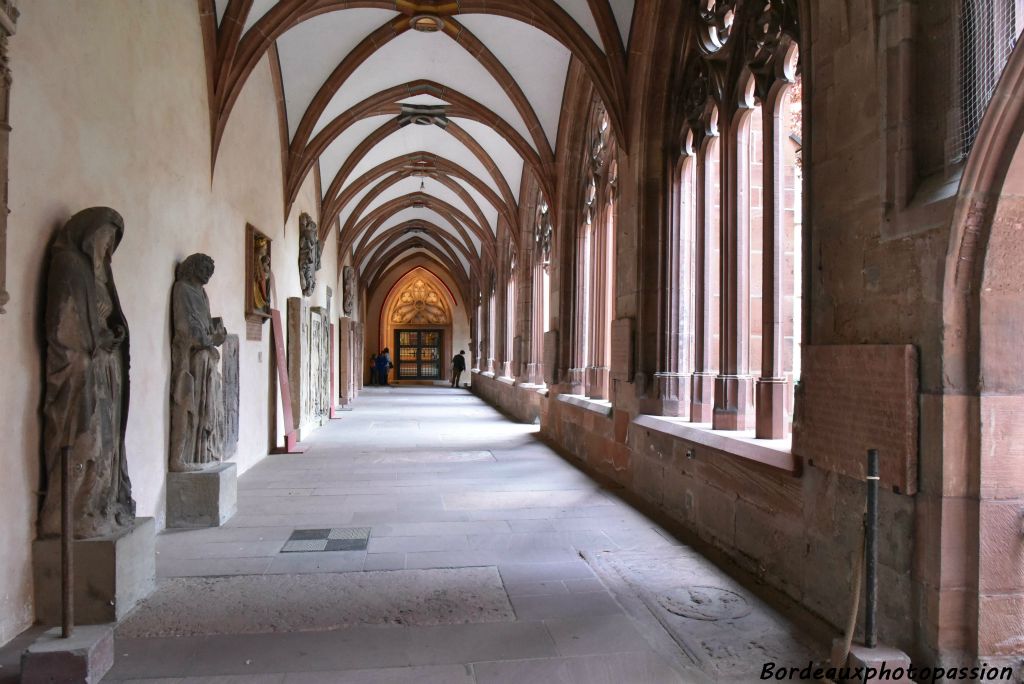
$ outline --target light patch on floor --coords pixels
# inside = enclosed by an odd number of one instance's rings
[[[430,463],[458,463],[495,461],[490,451],[439,451],[419,450],[398,453],[390,452],[376,452],[354,454],[346,458],[353,464],[405,464]]]
[[[137,638],[223,634],[247,634],[333,630],[356,625],[381,624],[418,626],[515,621],[515,615],[497,570],[493,567],[462,568],[373,572],[172,578],[161,582],[156,591],[137,608],[117,629],[117,638]]]
[[[599,492],[580,490],[562,490],[558,491],[507,491],[473,492],[446,494],[444,498],[445,508],[449,510],[488,510],[538,508],[610,506],[613,502]]]
[[[370,424],[370,429],[375,430],[419,430],[419,425],[418,421],[412,420],[390,420],[388,421],[375,421]]]

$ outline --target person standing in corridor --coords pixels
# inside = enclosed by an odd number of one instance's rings
[[[377,374],[378,385],[387,386],[389,385],[388,378],[389,370],[393,367],[390,358],[389,348],[384,348],[378,356],[376,360]]]
[[[458,354],[453,357],[452,362],[453,377],[451,385],[454,388],[458,387],[461,374],[466,370],[465,350],[461,350]]]

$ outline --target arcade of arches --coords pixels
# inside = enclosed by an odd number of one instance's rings
[[[37,620],[33,559],[40,499],[47,249],[56,231],[80,208],[109,205],[124,217],[124,234],[111,265],[131,334],[131,396],[124,440],[137,513],[165,527],[174,266],[194,251],[212,256],[217,268],[206,288],[211,312],[239,337],[236,465],[243,496],[299,437],[343,462],[351,455],[331,431],[364,419],[366,431],[420,421],[404,408],[421,392],[482,399],[575,467],[814,623],[824,644],[842,632],[860,582],[867,448],[880,450],[879,639],[925,664],[1017,663],[1024,654],[1024,276],[1024,57],[1022,0],[459,0],[1,0],[0,156],[7,207],[0,215],[0,347],[5,360],[0,425],[7,438],[0,481],[0,644],[10,642]],[[330,414],[312,419],[284,410],[284,351],[296,348],[289,305],[329,323]],[[301,271],[300,228],[315,222],[321,257],[312,290]],[[370,356],[390,347],[392,390],[370,388]],[[251,304],[253,269],[272,269],[265,311]],[[450,388],[452,356],[466,350],[468,390]],[[393,453],[406,437],[382,430],[376,446]],[[472,449],[491,449],[483,431]],[[458,430],[491,429],[471,420]]]

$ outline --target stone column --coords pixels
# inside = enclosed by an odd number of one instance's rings
[[[588,351],[589,318],[587,314],[587,299],[591,288],[589,280],[590,273],[588,227],[582,226],[576,240],[575,277],[575,291],[572,295],[574,325],[572,329],[573,335],[573,348],[570,366],[567,370],[566,385],[566,392],[570,394],[585,394],[585,369]]]
[[[544,383],[543,374],[543,338],[546,321],[544,319],[544,299],[547,295],[544,286],[544,273],[547,265],[538,261],[533,268],[531,292],[531,308],[529,344],[529,361],[527,367],[527,377],[530,384],[540,385]]]
[[[756,438],[778,439],[785,436],[786,427],[785,402],[787,387],[782,355],[783,344],[783,288],[785,281],[783,273],[784,235],[783,155],[780,127],[780,107],[786,100],[784,89],[774,89],[769,99],[762,108],[763,126],[763,185],[762,328],[761,375],[756,382]]]
[[[748,146],[740,143],[741,131],[748,124],[740,111],[722,121],[722,129],[728,132],[722,141],[721,185],[722,189],[720,259],[721,286],[720,343],[720,372],[715,382],[715,407],[712,421],[714,429],[733,430],[746,430],[754,427],[754,415],[752,403],[752,390],[753,380],[749,372],[749,214],[746,209],[749,203],[749,184],[745,171],[748,164]]]
[[[609,389],[609,342],[612,304],[611,289],[613,263],[612,256],[612,238],[611,233],[615,206],[613,202],[607,201],[599,215],[596,229],[592,227],[592,257],[590,268],[592,287],[588,293],[588,301],[591,313],[589,317],[589,327],[588,354],[585,381],[585,392],[588,397],[596,399],[606,399],[610,396]]]
[[[692,232],[695,225],[684,222],[679,209],[683,204],[683,192],[693,184],[695,159],[691,156],[682,160],[670,193],[670,206],[676,209],[667,216],[669,223],[669,238],[665,244],[663,265],[664,279],[662,318],[660,325],[662,340],[659,366],[663,369],[655,373],[655,394],[657,400],[653,407],[644,407],[644,412],[676,417],[688,415],[691,378],[688,358],[682,332],[692,327],[692,312],[682,304],[692,293],[689,283],[681,283],[680,275],[686,273],[694,245]]]
[[[0,314],[5,313],[4,309],[10,298],[6,288],[6,244],[8,208],[7,204],[8,194],[8,166],[10,125],[9,124],[9,106],[12,81],[8,55],[8,38],[14,34],[19,12],[11,0],[0,0]]]
[[[501,375],[506,378],[514,377],[515,373],[513,368],[515,331],[516,327],[516,289],[514,279],[516,275],[514,265],[510,270],[509,276],[505,291],[504,318],[503,350],[501,368]]]
[[[715,262],[713,258],[713,247],[718,226],[713,210],[715,201],[714,180],[710,175],[715,166],[711,162],[713,155],[719,154],[719,142],[717,136],[709,136],[703,141],[695,175],[696,197],[694,248],[694,291],[695,295],[694,312],[694,372],[691,380],[690,421],[698,423],[712,423],[714,400],[714,382],[716,375],[713,360],[713,313],[712,288],[715,281]]]
[[[362,322],[354,322],[353,328],[355,339],[354,346],[356,351],[354,356],[355,362],[354,368],[358,368],[358,371],[354,372],[355,386],[356,391],[363,389],[365,378],[365,371],[368,358],[365,353],[364,326]]]

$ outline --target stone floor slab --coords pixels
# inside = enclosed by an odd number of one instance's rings
[[[132,638],[315,631],[324,631],[360,624],[398,624],[423,625],[507,621],[515,619],[496,568],[460,568],[440,570],[247,576],[204,578],[177,578],[164,581],[117,630],[118,637]]]

